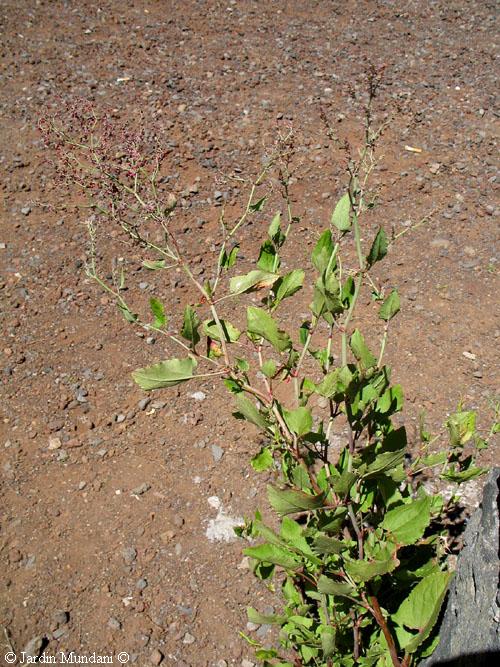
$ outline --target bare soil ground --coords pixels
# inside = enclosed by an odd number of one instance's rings
[[[245,516],[264,503],[267,477],[257,476],[247,463],[257,446],[254,431],[234,425],[225,389],[208,384],[155,394],[148,406],[130,377],[131,370],[169,355],[160,340],[148,345],[84,275],[86,232],[72,208],[55,212],[33,203],[38,200],[60,207],[66,196],[56,185],[35,125],[45,107],[82,96],[135,128],[145,118],[163,127],[169,147],[167,166],[173,190],[181,201],[177,222],[204,275],[210,271],[220,210],[212,204],[220,189],[231,213],[243,202],[244,190],[223,177],[239,169],[243,175],[254,175],[282,120],[292,122],[297,132],[301,164],[292,193],[301,220],[286,263],[301,266],[345,185],[341,159],[331,153],[320,118],[320,106],[326,109],[343,136],[354,138],[361,119],[347,92],[348,84],[357,86],[367,60],[388,66],[381,102],[407,104],[384,137],[381,162],[373,177],[380,185],[380,204],[371,215],[367,237],[381,222],[398,231],[436,210],[432,223],[405,235],[396,259],[381,266],[377,276],[384,284],[399,286],[403,308],[393,328],[387,355],[406,392],[405,422],[411,435],[422,407],[435,430],[460,401],[479,412],[480,427],[488,426],[495,397],[499,336],[497,114],[495,107],[497,3],[479,0],[311,2],[209,1],[64,2],[60,0],[4,0],[0,9],[2,77],[0,151],[3,196],[0,257],[2,297],[0,619],[18,653],[34,637],[46,638],[49,654],[72,650],[79,655],[128,653],[138,666],[157,662],[195,667],[251,664],[251,651],[237,633],[246,626],[245,607],[277,604],[242,562],[241,543],[210,542],[205,531],[218,512],[207,500],[216,495],[231,516]],[[178,316],[180,305],[171,285],[142,272],[134,276],[146,296],[161,296]],[[268,218],[266,210],[247,232],[247,254],[252,257]],[[492,449],[481,460],[488,465],[499,458]],[[211,445],[222,447],[223,457],[216,462]],[[197,401],[190,394],[202,389],[207,400]]]

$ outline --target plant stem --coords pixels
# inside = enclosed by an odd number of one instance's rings
[[[380,368],[381,366],[384,354],[388,336],[388,329],[389,323],[387,322],[384,329],[384,332],[381,344],[381,347],[379,357],[377,363],[377,367]]]
[[[358,558],[363,561],[364,555],[363,535],[356,518],[353,508],[352,503],[348,503],[348,511],[349,517],[357,538],[358,544]]]
[[[342,340],[341,345],[342,362],[342,366],[345,366],[347,363],[347,339],[348,331],[347,333],[348,326],[352,318],[353,313],[358,299],[362,284],[363,276],[362,274],[358,274],[355,281],[355,289],[348,313],[345,320],[343,324]]]
[[[377,599],[375,595],[369,594],[368,598],[371,604],[371,612],[382,631],[386,640],[391,658],[394,667],[404,667],[398,657],[396,646],[392,635],[388,627]]]

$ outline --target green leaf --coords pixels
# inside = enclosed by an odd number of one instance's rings
[[[346,518],[347,513],[347,509],[344,507],[340,507],[335,510],[335,512],[327,518],[326,523],[322,523],[320,527],[322,531],[329,532],[327,533],[337,534],[341,529],[344,522]]]
[[[355,357],[360,363],[363,369],[366,370],[376,365],[377,360],[366,345],[364,337],[357,328],[353,333],[350,339],[350,347]]]
[[[268,235],[270,239],[275,245],[278,248],[282,246],[286,239],[286,237],[281,230],[281,225],[280,227],[281,219],[281,213],[277,212],[273,218],[271,223],[268,229]]]
[[[262,367],[261,369],[265,376],[269,378],[272,378],[276,373],[277,369],[276,362],[273,360],[267,360],[263,362]]]
[[[409,504],[402,505],[388,511],[380,525],[384,529],[389,532],[399,545],[408,545],[415,544],[423,535],[425,530],[429,524],[431,519],[431,512],[432,500],[430,496],[413,501]]]
[[[377,233],[373,242],[369,253],[367,257],[367,264],[369,269],[372,266],[378,261],[382,260],[387,253],[388,243],[386,235],[382,227],[380,227]]]
[[[395,545],[381,544],[379,550],[379,558],[370,561],[364,560],[353,560],[345,558],[345,569],[354,581],[359,582],[365,582],[370,580],[377,576],[380,576],[392,571],[399,565],[399,561],[395,556]]]
[[[150,308],[152,313],[154,317],[154,321],[152,326],[155,328],[160,329],[166,325],[167,319],[165,315],[165,311],[162,302],[154,297],[150,299]]]
[[[241,332],[229,322],[226,320],[221,319],[220,322],[226,342],[233,343],[239,339]],[[206,320],[203,324],[203,330],[205,334],[211,338],[220,342],[220,330],[215,320]]]
[[[388,388],[379,398],[376,404],[376,408],[378,412],[385,414],[391,411],[391,414],[401,410],[403,402],[403,394],[401,385],[397,384]]]
[[[239,246],[235,245],[228,254],[226,249],[222,247],[219,259],[219,263],[220,267],[226,270],[230,269],[234,265],[236,261],[239,250]]]
[[[312,430],[312,416],[310,410],[304,407],[300,407],[292,411],[288,411],[284,410],[283,416],[286,423],[291,432],[300,437]]]
[[[293,270],[281,278],[275,283],[274,287],[276,295],[276,300],[275,304],[276,306],[284,299],[291,296],[301,289],[304,279],[305,274],[303,270],[299,269],[300,270]]]
[[[331,488],[338,494],[342,496],[346,496],[349,494],[350,490],[357,479],[358,475],[353,472],[349,471],[348,469],[344,469],[339,477],[331,477],[329,481]]]
[[[336,640],[336,632],[334,627],[328,626],[321,626],[320,628],[321,646],[323,654],[325,658],[329,658],[333,656],[335,651],[336,645],[335,638]]]
[[[311,325],[311,321],[306,321],[304,322],[303,322],[299,329],[299,341],[301,345],[305,345],[310,332]]]
[[[351,596],[355,593],[355,589],[348,583],[340,582],[335,581],[324,575],[321,575],[318,581],[318,592],[325,594],[339,596],[344,596],[346,595]]]
[[[278,351],[283,352],[291,347],[291,342],[287,334],[279,330],[276,321],[264,310],[260,308],[251,306],[247,308],[247,329],[249,333],[263,338],[272,344]]]
[[[351,228],[350,213],[350,201],[349,194],[345,193],[341,198],[335,207],[331,218],[331,222],[335,227],[341,231],[347,231]]]
[[[184,311],[184,319],[182,328],[180,334],[186,339],[192,343],[193,349],[200,340],[198,329],[200,325],[200,321],[196,312],[191,306],[187,305]]]
[[[347,549],[348,547],[345,542],[328,536],[322,533],[317,533],[314,539],[313,546],[313,550],[317,553],[328,555],[333,554],[338,554]],[[323,593],[327,591],[319,591]]]
[[[249,210],[254,212],[258,212],[262,210],[266,201],[267,197],[265,196],[263,197],[253,204],[249,205]]]
[[[322,565],[321,561],[314,554],[303,534],[303,527],[291,518],[284,516],[281,525],[280,535],[282,539],[299,552],[317,565]]]
[[[247,275],[234,276],[230,281],[230,290],[231,294],[238,294],[265,287],[271,287],[279,277],[279,275],[260,270],[251,270]]]
[[[255,624],[264,625],[281,624],[286,620],[286,616],[270,615],[265,615],[260,613],[252,607],[248,607],[247,612],[248,620]]]
[[[151,366],[139,369],[133,372],[132,376],[135,382],[144,390],[150,390],[173,386],[192,378],[194,370],[196,369],[197,363],[194,359],[188,358],[183,359],[172,359],[155,364]]]
[[[133,323],[137,321],[138,317],[138,315],[132,312],[127,305],[123,302],[118,302],[117,305],[126,321],[130,323]]]
[[[418,630],[418,635],[404,647],[408,653],[414,652],[422,642],[428,638],[436,622],[453,573],[447,572],[434,572],[420,581],[412,590],[410,594],[402,603],[392,618],[399,625]]]
[[[313,251],[311,259],[313,264],[320,274],[323,274],[327,268],[334,269],[335,267],[335,261],[333,257],[334,253],[334,247],[330,230],[326,230],[320,237]]]
[[[273,242],[280,231],[281,212],[277,212],[273,218],[268,229],[268,236]]]
[[[267,490],[269,502],[278,514],[285,515],[305,510],[312,510],[320,508],[324,506],[324,495],[321,494],[313,496],[297,490],[287,489],[280,490],[272,486],[268,485]]]
[[[472,411],[460,411],[450,416],[446,423],[448,429],[451,447],[460,447],[467,443],[472,437],[475,432],[476,417],[476,413]]]
[[[240,393],[236,395],[236,400],[237,412],[235,416],[242,418],[252,423],[263,430],[267,430],[269,426],[264,416],[259,411],[253,402],[246,397],[241,391]]]
[[[251,465],[255,471],[260,472],[267,470],[272,467],[273,463],[273,457],[271,452],[268,447],[263,447],[258,454],[254,456],[251,460]]]
[[[267,272],[275,273],[278,269],[280,265],[280,259],[272,242],[267,240],[261,245],[257,266],[260,269]]]
[[[348,309],[351,305],[352,301],[354,297],[355,289],[355,282],[352,276],[348,276],[348,277],[342,287],[341,292],[341,298],[343,305]]]
[[[260,561],[276,565],[288,570],[296,569],[300,564],[300,560],[290,551],[285,548],[274,544],[265,543],[254,547],[250,547],[243,550],[245,555]]]
[[[250,367],[250,366],[247,360],[242,358],[235,358],[235,362],[237,367],[239,371],[245,372],[249,371]]]
[[[393,470],[403,463],[405,454],[404,448],[399,450],[377,454],[376,459],[363,470],[360,468],[359,472],[365,480],[366,479],[377,477],[386,472]]]
[[[143,267],[149,270],[157,270],[165,268],[166,264],[166,260],[157,260],[155,261],[145,260],[141,263]]]
[[[471,480],[482,475],[487,472],[488,472],[488,468],[471,467],[467,469],[462,471],[457,471],[452,468],[441,474],[440,478],[451,482],[460,484]]]
[[[400,301],[399,296],[397,290],[394,289],[384,301],[381,306],[379,312],[379,317],[385,321],[389,321],[399,312],[400,308]]]
[[[340,396],[346,392],[354,376],[348,367],[344,366],[345,367],[338,368],[325,376],[320,384],[316,386],[316,392],[322,396],[329,398]]]

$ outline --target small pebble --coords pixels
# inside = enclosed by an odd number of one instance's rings
[[[164,657],[162,652],[157,649],[155,649],[151,654],[149,659],[152,665],[159,665],[162,661]]]
[[[125,563],[129,565],[131,564],[136,560],[137,556],[137,552],[135,548],[133,547],[127,547],[122,550],[122,556]]]
[[[113,617],[110,617],[107,624],[110,629],[115,630],[120,630],[122,626],[119,620]]]
[[[67,628],[57,628],[52,634],[53,639],[58,640],[64,636],[67,632]]]
[[[195,637],[188,632],[184,635],[183,642],[183,643],[189,645],[194,643],[195,641]]]
[[[138,409],[143,410],[144,411],[151,401],[151,398],[149,397],[145,397],[139,401],[137,405]]]
[[[48,447],[49,450],[56,450],[61,448],[62,444],[60,438],[56,437],[52,437],[54,438],[49,438],[49,442]]]
[[[221,462],[220,461],[224,455],[224,450],[219,446],[214,444],[211,446],[212,454],[213,458],[215,463]]]
[[[62,610],[57,610],[53,615],[52,617],[55,623],[59,625],[64,625],[68,623],[69,621],[69,612]]]
[[[151,487],[151,485],[145,482],[143,483],[137,487],[131,490],[131,494],[134,495],[141,495],[147,492]]]

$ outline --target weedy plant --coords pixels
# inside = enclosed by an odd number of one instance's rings
[[[265,616],[249,608],[251,622],[278,625],[281,648],[266,648],[247,637],[263,664],[285,667],[370,665],[408,667],[431,653],[437,642],[437,622],[452,574],[448,566],[445,515],[447,507],[440,496],[428,494],[422,483],[424,471],[435,470],[440,479],[460,484],[485,472],[474,464],[473,452],[488,444],[475,431],[475,413],[461,409],[447,420],[449,444],[437,452],[423,429],[420,451],[410,458],[405,428],[392,422],[403,406],[402,387],[391,383],[391,369],[383,362],[389,328],[401,305],[396,288],[385,294],[370,273],[398,239],[380,227],[366,246],[362,239],[371,236],[362,220],[374,201],[368,186],[377,143],[387,123],[374,127],[372,107],[380,80],[378,72],[370,72],[364,141],[356,157],[348,157],[346,190],[332,212],[330,223],[319,236],[311,257],[312,267],[282,270],[282,258],[297,219],[293,216],[289,193],[294,148],[292,131],[282,133],[264,168],[251,185],[247,203],[240,217],[229,224],[222,214],[218,256],[211,279],[199,281],[173,223],[176,201],[168,192],[169,182],[160,177],[161,151],[146,152],[152,138],[117,134],[109,123],[102,132],[92,108],[79,104],[71,112],[44,119],[40,125],[49,146],[57,152],[60,174],[80,188],[91,211],[88,275],[114,298],[126,321],[167,338],[181,354],[133,372],[134,381],[147,392],[201,379],[219,378],[233,397],[236,417],[252,423],[260,432],[261,446],[250,462],[255,471],[274,471],[276,482],[268,486],[268,499],[278,518],[272,528],[265,524],[259,512],[236,531],[253,542],[243,551],[251,560],[256,576],[281,589],[284,602],[281,614]],[[149,271],[182,271],[198,294],[197,302],[186,304],[179,329],[169,323],[162,300],[150,298],[152,320],[139,316],[125,299],[124,262],[115,265],[111,282],[98,272],[97,221],[103,218],[118,225],[135,250],[143,248],[142,266]],[[251,270],[237,274],[240,233],[252,216],[265,210],[267,197],[261,192],[273,173],[283,195],[284,213],[275,213]],[[353,322],[361,293],[371,292],[381,326],[381,343],[375,354]],[[309,318],[285,332],[282,312],[301,312],[292,303],[309,281],[312,293]],[[240,329],[225,315],[231,302],[232,312],[244,309],[244,324]]]

